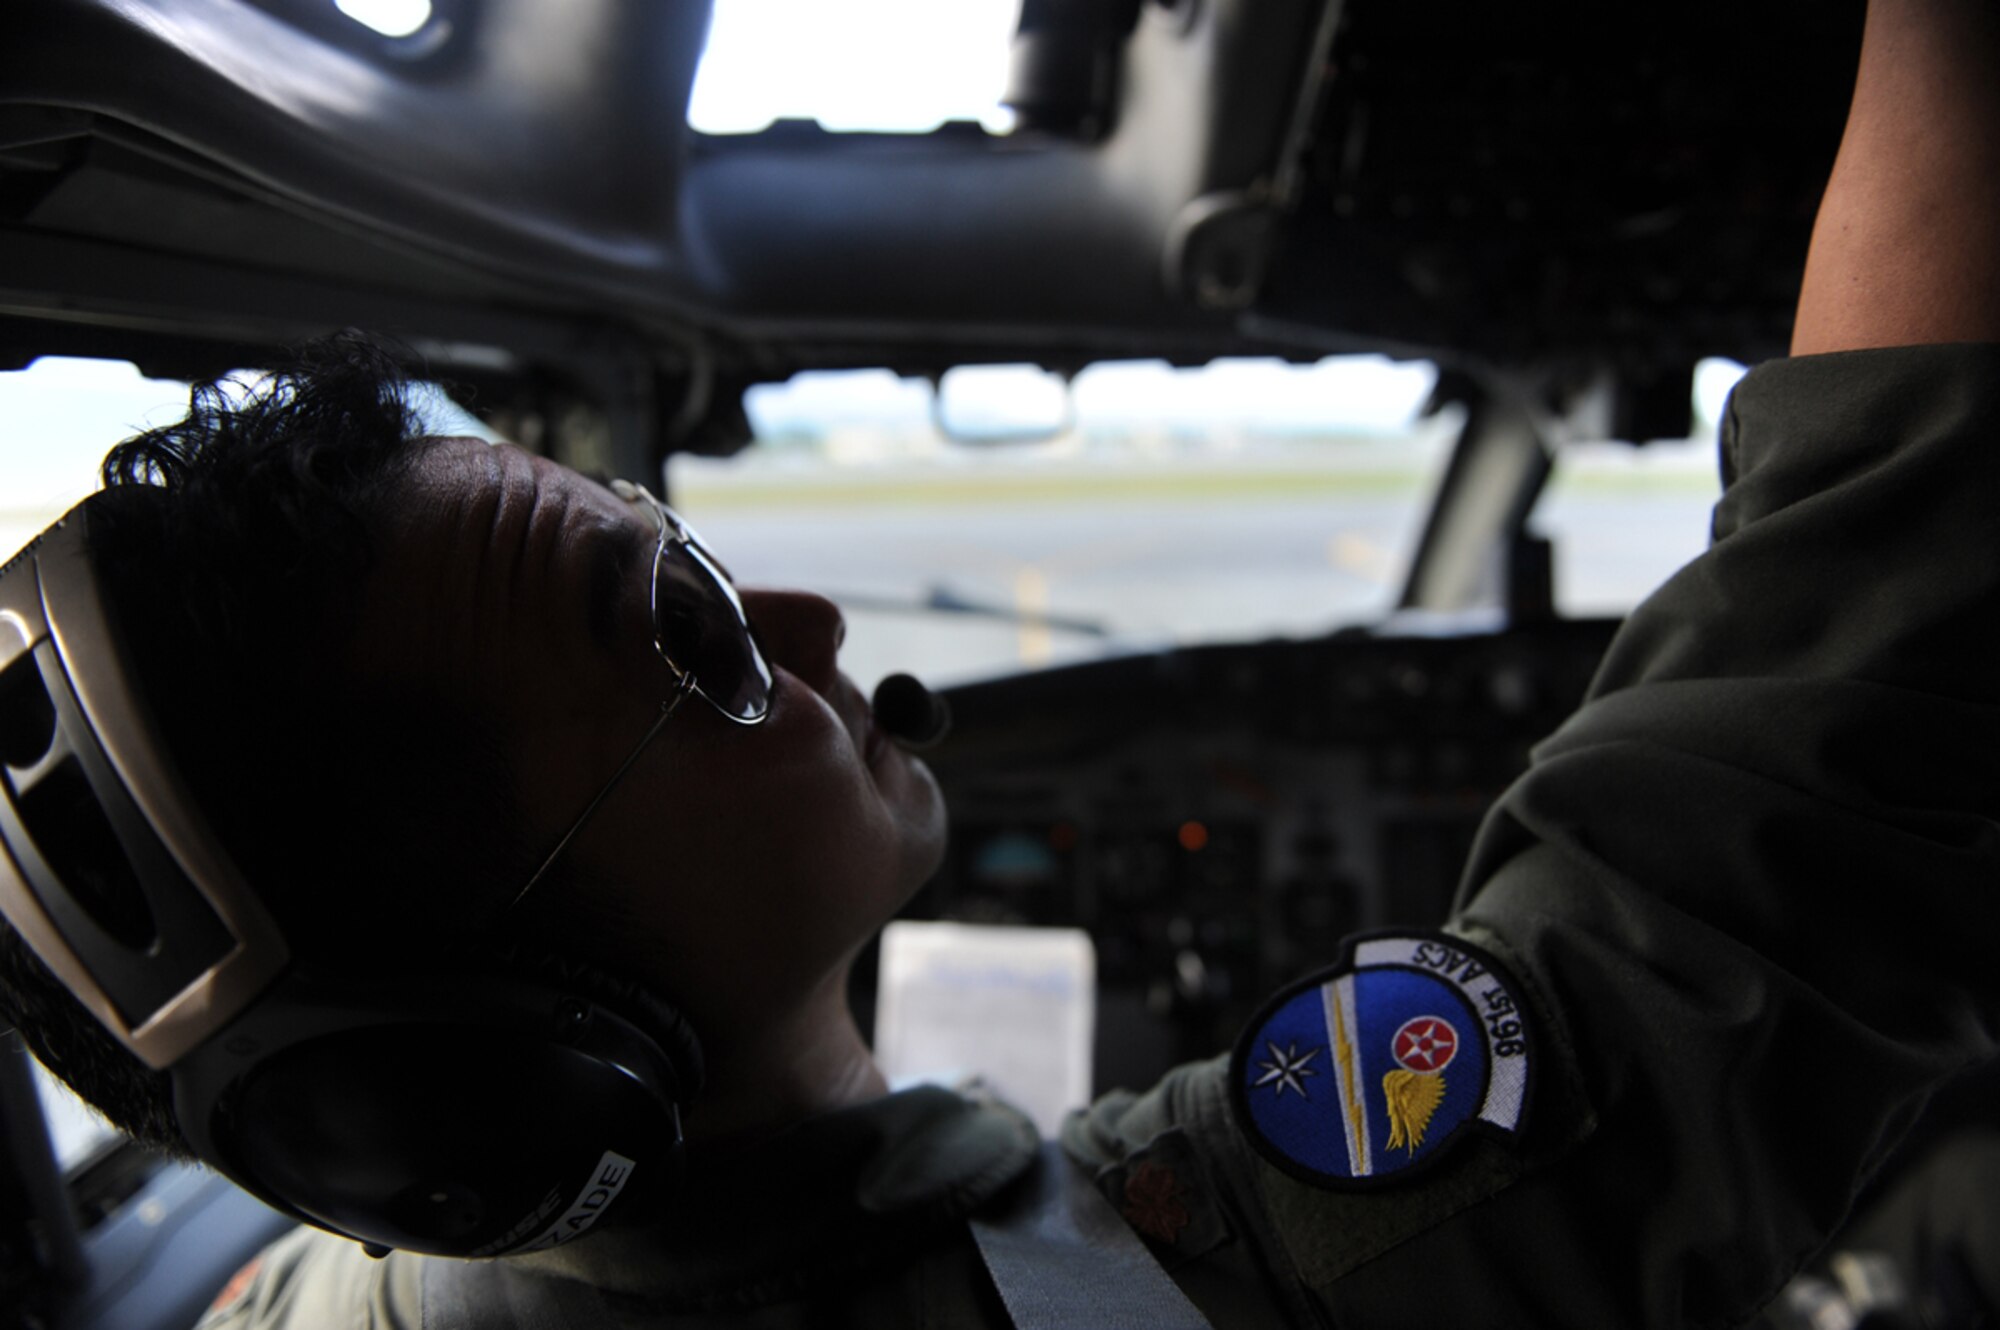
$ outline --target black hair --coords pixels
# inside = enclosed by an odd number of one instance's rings
[[[173,760],[240,868],[274,914],[299,957],[336,956],[349,967],[393,966],[490,911],[495,885],[527,878],[529,853],[512,839],[514,787],[495,720],[418,685],[367,683],[343,675],[338,665],[378,552],[371,529],[421,451],[404,375],[388,351],[359,333],[344,333],[310,345],[268,377],[196,384],[185,419],[121,442],[103,462],[104,492],[85,509],[87,547],[129,662]],[[133,1137],[174,1154],[188,1153],[167,1100],[166,1078],[143,1067],[66,992],[11,930],[0,924],[0,1013],[13,1019],[41,1060]]]

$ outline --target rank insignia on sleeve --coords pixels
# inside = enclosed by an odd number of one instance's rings
[[[1258,1152],[1293,1177],[1328,1188],[1358,1190],[1397,1184],[1435,1163],[1469,1132],[1512,1137],[1523,1128],[1531,1089],[1532,1033],[1520,992],[1496,959],[1463,941],[1446,935],[1396,933],[1353,938],[1344,963],[1287,987],[1266,1004],[1240,1037],[1230,1067],[1232,1101],[1239,1123]]]

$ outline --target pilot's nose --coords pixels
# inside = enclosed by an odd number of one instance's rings
[[[845,623],[839,607],[824,597],[805,591],[742,588],[738,593],[771,661],[793,673],[822,695],[831,697],[838,684],[837,653],[845,637]]]

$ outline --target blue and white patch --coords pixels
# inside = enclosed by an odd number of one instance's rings
[[[1532,1035],[1526,1006],[1516,986],[1493,957],[1453,936],[1398,933],[1355,938],[1344,963],[1284,989],[1254,1018],[1237,1044],[1231,1064],[1231,1090],[1239,1122],[1257,1151],[1280,1169],[1308,1183],[1338,1189],[1364,1189],[1398,1183],[1437,1162],[1469,1132],[1514,1136],[1523,1128],[1531,1093]]]

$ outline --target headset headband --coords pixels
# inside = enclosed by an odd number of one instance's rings
[[[505,1255],[579,1237],[610,1213],[640,1215],[671,1191],[681,1160],[680,1104],[700,1087],[700,1044],[679,1013],[647,994],[577,963],[506,957],[451,984],[426,971],[372,976],[296,965],[281,931],[194,805],[134,684],[85,545],[89,500],[0,569],[0,912],[69,991],[143,1063],[169,1074],[180,1131],[204,1160],[268,1202],[314,1224],[371,1243],[463,1257]]]
[[[104,1026],[151,1069],[165,1069],[233,1019],[284,969],[290,954],[275,921],[235,868],[175,772],[147,708],[128,683],[127,662],[98,591],[85,546],[87,499],[0,570],[0,705],[6,716],[0,756],[0,912],[55,975]]]

